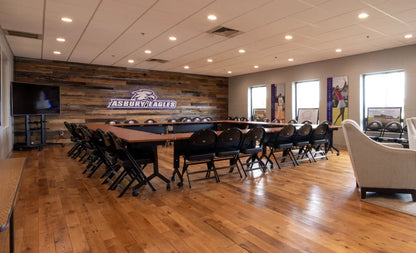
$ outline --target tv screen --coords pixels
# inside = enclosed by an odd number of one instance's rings
[[[12,110],[13,116],[24,115],[39,115],[43,114],[48,115],[55,115],[60,114],[60,87],[56,86],[42,85],[25,83],[13,82],[12,87]]]

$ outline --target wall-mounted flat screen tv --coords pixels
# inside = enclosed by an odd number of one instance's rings
[[[12,112],[13,116],[26,115],[60,115],[60,87],[58,86],[43,85],[24,83],[16,82],[12,82]]]

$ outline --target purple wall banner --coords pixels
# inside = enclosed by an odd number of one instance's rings
[[[275,118],[275,111],[276,95],[276,86],[277,85],[273,84],[271,86],[271,120],[274,120]]]
[[[327,79],[327,120],[332,122],[332,124],[340,126],[343,120],[347,118],[349,113],[348,106],[349,102],[348,87],[349,87],[348,82],[348,76],[340,76],[338,77],[332,77]]]
[[[331,122],[332,122],[332,84],[333,80],[331,76],[330,78],[327,78],[327,120]]]

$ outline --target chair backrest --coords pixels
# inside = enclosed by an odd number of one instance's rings
[[[239,121],[247,121],[249,120],[245,117],[241,117],[240,116]]]
[[[327,120],[320,123],[325,123],[329,125],[329,126],[332,125],[332,122]]]
[[[264,128],[260,127],[256,127],[249,130],[244,136],[240,146],[240,149],[254,148],[262,145],[263,139],[265,135],[265,131]]]
[[[201,121],[204,122],[212,121],[213,119],[210,117],[204,117],[204,119],[203,117]]]
[[[80,130],[82,133],[85,141],[92,143],[94,140],[94,132],[90,129],[85,126],[81,126],[80,129]]]
[[[275,142],[276,144],[289,143],[293,142],[293,139],[296,133],[296,129],[294,125],[285,125],[282,129],[278,134],[275,140]]]
[[[123,151],[125,150],[125,146],[123,141],[117,136],[112,132],[110,131],[107,133],[108,135],[111,139],[115,149],[118,151]]]
[[[110,124],[111,125],[115,124],[119,124],[120,122],[116,120],[108,120],[104,123],[106,124]]]
[[[192,122],[192,119],[185,117],[183,117],[178,120],[181,122]]]
[[[271,122],[274,123],[281,123],[281,120],[277,118],[276,118]]]
[[[298,122],[294,119],[292,119],[287,122],[290,124],[295,124]]]
[[[80,137],[79,136],[76,132],[75,130],[77,126],[75,126],[77,125],[73,123],[69,123],[66,121],[65,120],[64,124],[67,129],[72,136],[76,138]]]
[[[138,123],[138,121],[133,119],[129,119],[129,120],[124,121],[124,123],[129,124],[133,124]]]
[[[217,138],[216,150],[227,149],[238,149],[243,135],[242,134],[241,129],[233,127],[235,128],[231,128],[224,130]]]
[[[314,129],[311,135],[311,139],[314,140],[319,140],[326,139],[327,134],[329,130],[329,125],[325,123],[322,123],[318,125],[316,129]]]
[[[311,124],[305,124],[301,126],[296,132],[294,139],[295,142],[309,141],[311,135],[313,131],[312,126]]]
[[[178,121],[175,119],[168,119],[169,124],[170,123],[174,123]]]
[[[148,119],[143,123],[156,123],[158,122],[152,119]]]
[[[400,122],[395,121],[391,121],[386,124],[383,130],[383,134],[387,132],[397,133],[401,133],[403,129],[402,124],[401,126]]]
[[[216,132],[210,129],[203,129],[193,133],[191,137],[188,140],[187,153],[190,154],[195,154],[208,153],[215,152],[215,148],[217,137],[217,136]]]
[[[408,133],[409,149],[416,150],[416,117],[411,117],[413,118],[407,118],[406,120]]]
[[[308,120],[306,120],[301,123],[303,124],[312,124],[312,121]]]
[[[107,133],[105,133],[102,129],[98,128],[97,130],[96,128],[96,133],[99,137],[100,139],[101,137],[102,141],[106,147],[111,147],[113,144]]]
[[[270,122],[270,119],[266,118],[265,119],[264,117],[263,122]]]
[[[365,131],[382,132],[383,128],[383,124],[379,121],[378,120],[374,120],[368,123]]]
[[[191,120],[194,122],[200,122],[201,120],[201,118],[199,117],[195,117]]]
[[[73,128],[72,130],[71,124],[66,121],[64,121],[64,125],[71,134],[72,134]]]

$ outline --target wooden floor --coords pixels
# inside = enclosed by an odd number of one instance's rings
[[[108,191],[99,178],[100,170],[90,179],[81,174],[85,166],[67,157],[65,152],[71,147],[46,147],[43,151],[14,152],[13,157],[28,156],[15,212],[15,240],[16,252],[233,252],[416,252],[416,217],[389,210],[360,201],[348,155],[344,150],[339,157],[331,153],[328,161],[322,160],[312,164],[304,163],[297,167],[285,166],[280,170],[274,169],[263,174],[259,171],[252,173],[248,178],[241,180],[238,174],[222,176],[219,184],[213,180],[193,182],[191,190],[186,184],[182,189],[173,184],[172,191],[167,191],[164,182],[154,179],[157,191],[153,193],[148,186],[142,189],[138,197],[133,197],[130,192],[121,198],[117,197],[118,191]],[[172,148],[161,147],[159,151],[161,171],[169,177],[172,171]]]

